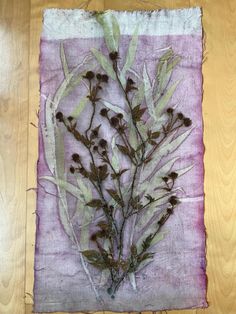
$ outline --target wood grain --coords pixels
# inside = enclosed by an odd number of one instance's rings
[[[29,1],[5,0],[1,0],[0,5],[0,114],[0,172],[1,176],[0,183],[0,272],[0,314],[11,313],[24,314],[24,309],[25,249],[26,206],[27,168],[27,151],[28,129],[28,59],[29,37]]]
[[[205,222],[208,236],[207,249],[208,298],[210,305],[208,309],[198,310],[170,311],[174,314],[236,314],[236,308],[236,178],[236,56],[236,0],[230,0],[116,0],[92,1],[63,0],[31,0],[31,11],[29,0],[0,0],[0,147],[0,208],[1,212],[0,233],[0,314],[19,314],[32,312],[32,301],[35,218],[35,193],[32,189],[26,193],[26,188],[34,188],[36,184],[37,138],[38,130],[32,124],[37,125],[37,112],[39,101],[38,60],[42,10],[49,7],[71,8],[76,7],[86,7],[93,10],[112,9],[120,10],[174,8],[193,6],[203,6],[203,24],[206,35],[205,60],[203,65],[204,83],[203,114],[204,119],[205,167]],[[24,303],[24,287],[25,291],[26,307]],[[28,83],[28,70],[30,66],[30,74]],[[27,226],[26,223],[26,207],[27,209]]]

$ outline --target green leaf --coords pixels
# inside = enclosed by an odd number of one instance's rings
[[[178,136],[169,143],[161,146],[159,150],[159,154],[164,157],[176,150],[187,138],[190,134],[192,132],[193,128],[187,130],[180,135]]]
[[[129,280],[133,289],[133,290],[137,290],[137,287],[135,274],[133,271],[132,273],[128,273]]]
[[[109,61],[101,52],[94,48],[91,49],[91,50],[94,55],[101,66],[108,75],[109,76],[114,80],[116,80],[116,75],[113,69],[112,65]]]
[[[62,44],[61,42],[60,47],[60,56],[63,70],[65,78],[66,79],[67,79],[69,75],[69,71],[67,62],[65,54],[63,42]]]
[[[191,165],[180,169],[175,170],[177,171],[174,171],[178,173],[178,177],[182,176],[191,170],[194,166],[194,164]]]
[[[118,158],[119,154],[118,153],[119,151],[116,145],[116,137],[114,136],[113,135],[111,143],[112,153],[112,157],[111,162],[113,167],[116,171],[117,172],[118,172],[120,167],[119,166],[119,156]]]
[[[61,189],[63,189],[69,193],[74,196],[78,199],[84,204],[84,202],[82,198],[81,197],[81,193],[79,189],[77,187],[70,183],[65,181],[65,180],[54,178],[56,177],[50,176],[43,176],[39,178],[42,179],[43,179],[51,182],[56,185]]]
[[[144,82],[143,84],[142,81],[138,87],[138,90],[136,91],[132,100],[132,103],[133,107],[134,107],[139,104],[142,104],[144,98],[145,92]]]
[[[148,172],[146,171],[142,171],[144,172],[142,175],[142,185],[141,184],[143,191],[147,194],[151,194],[152,196],[152,191],[163,183],[162,177],[166,176],[170,171],[177,160],[179,160],[180,157],[177,156],[168,161],[158,169],[155,172],[154,170],[157,166],[158,165],[153,165],[156,167],[152,167]],[[150,179],[150,177],[153,173],[153,175]]]
[[[78,105],[75,108],[70,115],[71,116],[75,118],[76,119],[78,119],[79,116],[87,104],[88,102],[88,98],[86,97],[88,96],[84,97],[80,100]]]
[[[53,113],[52,103],[52,99],[50,95],[47,98],[45,106],[45,128],[43,125],[41,126],[43,138],[44,150],[44,155],[49,169],[52,174],[54,174],[55,170],[55,144],[54,129],[54,125],[52,119],[54,112]]]
[[[144,91],[146,103],[150,116],[155,118],[154,109],[154,103],[153,99],[151,83],[147,72],[146,64],[144,64],[143,71],[143,75]]]
[[[129,46],[126,57],[126,60],[123,68],[121,72],[121,75],[124,77],[127,71],[133,64],[135,57],[137,48],[138,40],[138,33],[139,25],[137,25],[135,29],[131,40]]]
[[[116,18],[112,13],[111,15],[111,19],[113,32],[113,36],[115,45],[115,51],[118,51],[119,46],[120,34],[120,28],[118,22]]]
[[[181,57],[179,56],[175,56],[172,60],[172,61],[168,63],[167,70],[167,72],[172,71],[176,66],[177,65],[178,65],[181,60]]]
[[[81,193],[82,194],[80,194],[83,199],[84,199],[85,203],[89,202],[89,201],[92,197],[92,191],[87,187],[83,181],[83,179],[82,181],[80,176],[77,180],[78,187]]]
[[[114,21],[112,21],[112,26],[110,25],[109,20],[109,16],[110,16],[109,12],[103,12],[105,13],[95,15],[98,22],[102,27],[103,28],[104,36],[107,47],[110,52],[115,51],[117,51],[117,41],[116,43],[113,35],[113,25]],[[117,27],[117,26],[118,25],[114,26]]]
[[[107,268],[101,255],[100,252],[99,252],[95,250],[86,250],[81,252],[86,258],[90,264],[91,264],[95,267],[100,269],[104,269]]]
[[[166,93],[159,99],[156,105],[155,112],[156,119],[159,118],[169,101],[173,95],[175,91],[181,80],[179,80],[173,84],[169,89],[167,89]]]

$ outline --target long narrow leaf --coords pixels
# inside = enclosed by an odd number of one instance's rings
[[[60,48],[60,54],[62,66],[65,78],[66,79],[68,78],[69,72],[67,61],[64,49],[64,47],[63,43],[61,43]]]
[[[175,91],[181,80],[179,80],[175,82],[166,92],[157,102],[155,110],[155,114],[156,118],[159,118],[161,114],[165,108],[165,106],[166,106],[173,95]]]
[[[133,64],[135,57],[137,48],[138,40],[138,32],[139,26],[137,25],[135,29],[131,40],[129,45],[126,57],[126,60],[124,66],[122,70],[122,74],[124,77],[127,71]]]

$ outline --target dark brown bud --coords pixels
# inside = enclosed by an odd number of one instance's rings
[[[127,79],[127,84],[132,85],[134,85],[136,83],[130,78]]]
[[[98,149],[98,146],[94,146],[93,149],[95,151],[99,150]]]
[[[101,108],[100,115],[106,117],[108,112],[109,111],[105,108],[103,108],[102,110]]]
[[[173,215],[173,207],[168,207],[167,209],[167,213],[171,215],[172,213]]]
[[[181,120],[185,117],[184,116],[181,112],[177,114],[178,119]]]
[[[92,80],[93,79],[95,75],[93,71],[88,71],[84,77],[85,78],[89,80]]]
[[[112,117],[110,121],[112,126],[115,127],[119,124],[119,119],[115,117]]]
[[[113,51],[115,52],[112,52],[109,54],[109,58],[112,60],[117,60],[119,56],[118,53],[119,52]]]
[[[94,137],[97,137],[98,135],[98,131],[96,130],[92,130],[92,132],[91,132]]]
[[[168,177],[162,177],[162,179],[164,182],[168,182]]]
[[[78,163],[80,160],[80,156],[76,153],[75,152],[72,156],[72,159],[73,161]]]
[[[102,79],[102,76],[99,72],[96,76],[97,79],[100,80]]]
[[[70,168],[70,171],[73,175],[75,173],[75,169],[72,165]]]
[[[108,79],[108,75],[104,74],[103,74],[101,78],[101,81],[105,83],[107,83],[109,78]]]
[[[191,119],[187,118],[184,118],[183,123],[185,127],[188,127],[192,125],[192,123]]]
[[[168,108],[167,111],[168,114],[173,114],[174,109],[172,108]]]
[[[91,241],[96,241],[97,237],[97,235],[96,234],[92,234],[90,238]]]
[[[117,116],[118,119],[122,119],[123,118],[123,114],[122,113],[118,113]]]
[[[105,148],[107,145],[107,141],[105,139],[101,139],[99,142],[99,145],[103,148]]]
[[[169,175],[170,178],[174,180],[178,177],[178,173],[174,172],[171,172]]]
[[[175,196],[171,196],[169,199],[169,203],[173,206],[175,206],[178,202],[178,198]]]
[[[63,116],[62,112],[57,112],[56,115],[56,119],[60,121],[61,123],[63,120]]]
[[[69,120],[67,121],[71,121],[70,122],[74,120],[75,119],[71,116],[70,115],[67,119]]]
[[[105,151],[106,150],[102,151],[102,155],[104,156],[108,153]]]

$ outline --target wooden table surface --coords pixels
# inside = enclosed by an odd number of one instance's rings
[[[39,88],[38,63],[42,10],[49,7],[73,8],[80,7],[94,10],[113,9],[143,9],[176,8],[194,6],[203,6],[203,23],[206,36],[205,61],[203,65],[204,85],[203,107],[205,156],[205,222],[207,230],[207,254],[208,294],[209,308],[204,310],[173,311],[172,314],[236,314],[236,0],[89,0],[47,0],[4,0],[0,0],[0,177],[0,314],[16,314],[31,313],[33,300],[32,295],[35,221],[35,193],[33,189],[36,185],[37,135],[37,113],[39,101]]]

